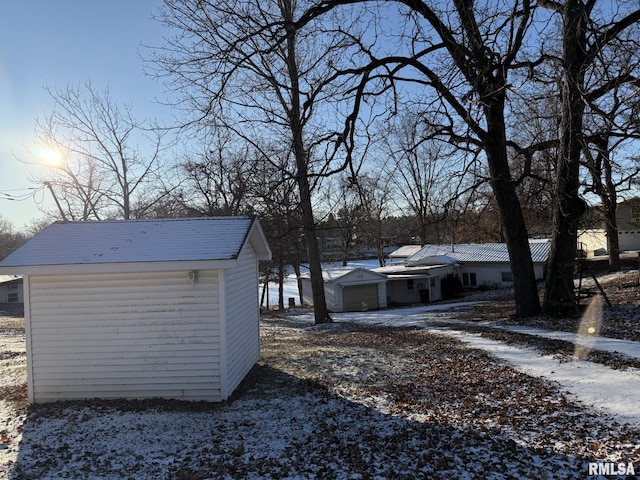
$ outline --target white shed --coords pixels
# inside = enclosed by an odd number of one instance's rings
[[[330,311],[336,312],[373,310],[387,307],[386,280],[385,276],[363,268],[346,267],[323,270],[324,287],[327,307]],[[303,303],[307,305],[313,305],[311,282],[308,274],[301,276]]]
[[[24,273],[25,319],[29,401],[34,402],[95,398],[149,398],[158,397],[188,400],[224,401],[231,394],[259,358],[258,261],[270,259],[271,253],[258,219],[251,217],[203,218],[54,223],[0,263],[0,273]]]

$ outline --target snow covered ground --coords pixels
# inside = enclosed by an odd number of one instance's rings
[[[462,323],[458,320],[449,320],[450,313],[442,316],[442,312],[451,312],[458,308],[482,305],[471,302],[459,302],[450,304],[361,313],[341,313],[333,315],[335,321],[360,323],[380,326],[409,327],[421,328],[454,337],[468,344],[472,347],[483,350],[505,360],[526,374],[557,382],[580,401],[596,409],[601,409],[615,416],[618,421],[636,423],[640,426],[640,370],[616,370],[587,361],[564,362],[550,356],[542,356],[537,350],[523,348],[484,338],[477,334],[457,331],[454,328]],[[620,353],[640,360],[640,343],[601,337],[584,338],[582,335],[523,327],[499,327],[510,331],[563,340],[591,348]]]
[[[620,463],[640,474],[640,372],[636,369],[617,370],[587,361],[569,361],[522,346],[497,341],[460,329],[459,311],[482,307],[482,303],[463,302],[369,312],[333,314],[335,324],[314,327],[311,313],[300,308],[263,321],[263,360],[234,400],[220,405],[182,404],[178,402],[83,402],[31,407],[28,418],[24,400],[25,367],[24,336],[16,319],[0,319],[0,476],[14,480],[74,478],[92,479],[325,478],[466,478],[470,479],[535,478],[604,478],[588,475],[588,462]],[[614,351],[632,358],[640,358],[640,343],[514,326],[499,326],[506,330],[568,341],[591,348]],[[285,298],[298,296],[294,282],[288,282]]]

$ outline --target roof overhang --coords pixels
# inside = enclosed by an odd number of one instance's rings
[[[256,253],[258,260],[263,261],[270,261],[272,258],[272,253],[265,234],[257,217],[253,222],[247,236],[249,242],[250,242]]]
[[[415,274],[397,274],[389,275],[387,278],[388,281],[396,281],[414,279],[427,279],[431,278],[431,275],[427,273],[417,273]]]
[[[377,280],[372,279],[355,281],[339,282],[335,282],[338,284],[342,287],[354,286],[361,285],[382,284],[386,283],[387,279],[383,279],[375,279]]]
[[[187,261],[152,262],[95,263],[50,265],[38,265],[22,266],[0,267],[0,274],[52,275],[79,274],[114,273],[134,273],[149,272],[227,269],[235,267],[238,261],[234,260],[185,260]]]

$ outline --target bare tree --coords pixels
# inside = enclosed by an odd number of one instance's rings
[[[398,38],[392,38],[399,51],[387,55],[388,44],[382,45],[377,54],[370,47],[368,63],[361,68],[362,84],[381,84],[379,92],[392,90],[396,99],[403,94],[398,89],[398,83],[412,83],[428,100],[423,109],[423,117],[439,135],[479,158],[486,158],[493,192],[500,210],[500,218],[511,261],[517,316],[531,316],[541,311],[526,227],[509,164],[505,109],[510,88],[510,75],[519,65],[518,57],[523,47],[533,13],[532,0],[514,1],[509,5],[467,0],[455,0],[450,8],[443,4],[433,5],[427,1],[400,0],[384,3],[381,8],[397,5],[399,12],[385,11],[376,18],[405,18],[405,23]],[[320,17],[342,5],[357,3],[375,8],[376,2],[346,0],[322,1],[303,15],[301,22]],[[347,116],[347,125],[352,126],[358,110]],[[369,45],[372,40],[362,38],[363,44]],[[391,32],[399,31],[395,29],[378,29]],[[358,99],[367,100],[362,94]]]
[[[16,232],[12,224],[7,220],[0,216],[0,260],[4,258],[24,243],[27,239],[24,234]]]
[[[165,148],[163,131],[136,119],[130,105],[118,106],[107,89],[98,92],[89,82],[83,88],[70,86],[63,90],[48,89],[55,104],[52,112],[47,118],[37,120],[35,139],[37,144],[59,152],[61,158],[50,164],[48,173],[33,180],[47,185],[56,201],[60,216],[75,220],[99,219],[114,217],[124,218],[141,217],[160,198],[160,194],[148,195],[162,166],[160,157]],[[147,200],[141,202],[143,190]]]
[[[456,207],[457,199],[477,187],[477,182],[484,183],[487,179],[478,177],[477,165],[465,165],[466,156],[460,154],[454,147],[435,138],[433,131],[420,114],[411,113],[409,105],[405,114],[398,116],[398,120],[389,122],[384,136],[381,158],[379,162],[383,173],[395,187],[397,208],[402,211],[411,212],[417,220],[419,235],[422,244],[428,243],[428,238],[433,238],[432,232],[438,232]]]
[[[273,253],[270,272],[275,271],[278,287],[278,307],[281,311],[285,308],[284,295],[284,283],[288,266],[292,266],[298,280],[298,287],[299,297],[302,301],[301,279],[301,257],[300,252],[302,243],[302,222],[295,180],[288,176],[285,168],[274,168],[272,162],[276,159],[272,157],[271,161],[260,162],[253,187],[252,194],[256,200],[255,211],[260,215],[264,229]],[[286,163],[286,158],[281,160]]]
[[[342,266],[346,266],[355,246],[357,236],[363,225],[363,205],[353,183],[353,179],[348,175],[339,175],[324,184],[322,190],[324,194],[322,201],[328,211],[327,219],[322,225],[324,236],[328,233],[330,237],[339,239],[339,243],[334,241],[336,248],[340,246]]]
[[[385,176],[363,173],[358,176],[356,187],[362,208],[362,221],[361,234],[366,245],[371,246],[375,248],[378,262],[381,267],[385,265],[385,257],[384,248],[386,244],[385,238],[384,222],[388,215],[388,206],[390,203],[391,192],[389,179]]]
[[[621,36],[640,20],[640,9],[623,10],[619,7],[598,9],[596,0],[565,0],[564,2],[546,1],[540,2],[557,15],[561,26],[562,49],[559,64],[562,76],[561,97],[562,111],[560,125],[560,143],[555,182],[555,204],[553,221],[552,244],[545,287],[545,310],[560,311],[568,308],[575,308],[575,295],[573,285],[573,273],[577,249],[577,232],[579,220],[586,211],[586,204],[580,195],[580,168],[584,142],[584,119],[585,109],[588,104],[587,93],[595,89],[593,72],[600,54],[622,40]],[[597,87],[607,92],[615,86],[629,81],[628,77],[618,75],[614,68],[609,70],[605,81]],[[603,77],[597,75],[598,81]]]
[[[256,187],[257,176],[262,160],[260,152],[245,143],[239,145],[232,140],[228,131],[218,130],[213,132],[205,138],[205,151],[199,155],[187,155],[188,159],[180,164],[179,169],[184,177],[179,188],[174,194],[176,200],[184,205],[187,209],[200,215],[238,215],[252,213],[253,191]]]
[[[350,36],[330,26],[331,22],[307,22],[304,29],[296,29],[297,13],[302,4],[293,0],[241,1],[166,0],[159,16],[164,23],[180,32],[167,46],[159,50],[153,58],[162,75],[168,75],[172,86],[184,94],[180,104],[190,113],[191,125],[204,125],[230,129],[238,136],[258,148],[261,139],[268,137],[281,142],[277,158],[288,158],[287,175],[296,181],[302,216],[302,225],[309,259],[316,324],[331,321],[326,305],[312,199],[314,189],[319,178],[347,168],[349,163],[343,159],[335,163],[337,149],[322,150],[323,145],[339,136],[332,122],[327,122],[336,99],[344,100],[344,84],[339,84],[333,72],[350,59],[345,53],[351,41]],[[267,162],[272,157],[269,152],[263,152]]]
[[[590,109],[592,114],[587,113],[585,132],[584,163],[588,172],[585,191],[595,193],[600,200],[607,233],[607,247],[610,271],[619,271],[621,267],[617,219],[616,217],[618,198],[624,192],[634,189],[632,182],[640,173],[640,161],[624,153],[625,149],[640,138],[640,126],[634,121],[632,112],[636,107],[639,100],[635,98],[637,90],[633,89],[625,94],[617,87],[611,93],[609,102]]]

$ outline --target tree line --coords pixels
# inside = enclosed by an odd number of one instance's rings
[[[601,204],[608,228],[615,232],[615,207],[622,192],[638,185],[639,160],[634,148],[640,125],[639,29],[640,9],[632,1],[563,0],[452,1],[276,0],[166,0],[155,17],[170,29],[165,43],[149,50],[144,64],[171,92],[176,122],[168,127],[135,119],[131,105],[119,105],[108,93],[89,85],[49,91],[56,103],[53,113],[36,125],[38,142],[64,152],[65,160],[36,182],[46,182],[56,200],[56,215],[71,220],[206,215],[258,214],[269,235],[279,276],[287,263],[299,270],[303,259],[308,265],[312,281],[316,323],[331,321],[324,297],[318,229],[332,221],[346,248],[357,239],[368,242],[381,255],[389,219],[411,218],[421,244],[435,235],[447,242],[461,241],[470,218],[491,218],[510,255],[517,316],[574,308],[573,274],[579,224],[587,209],[586,196]],[[551,236],[552,244],[543,303],[539,300],[528,240],[539,233]]]

